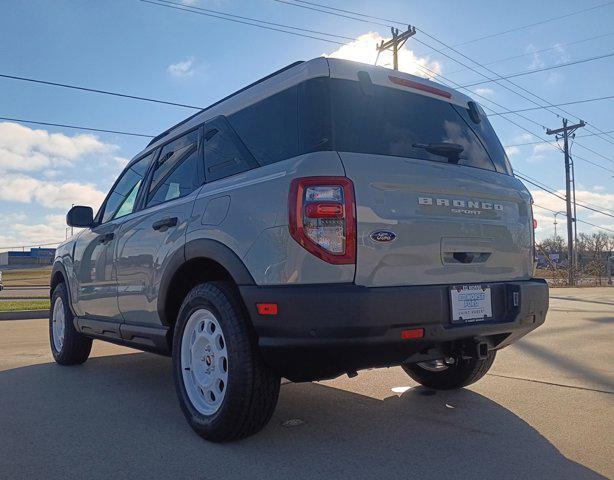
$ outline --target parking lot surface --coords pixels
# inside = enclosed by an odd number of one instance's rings
[[[466,479],[473,478],[598,479],[614,477],[614,288],[551,289],[551,308],[545,325],[518,343],[500,352],[490,373],[478,383],[462,391],[436,393],[417,386],[399,367],[361,372],[356,378],[304,384],[284,383],[273,420],[260,434],[237,443],[219,445],[205,442],[193,433],[182,416],[172,383],[170,359],[96,341],[90,360],[80,367],[61,367],[52,363],[45,320],[0,321],[0,479],[36,478],[133,479],[192,478],[293,478],[369,478]]]

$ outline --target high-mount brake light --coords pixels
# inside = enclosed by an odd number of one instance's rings
[[[429,85],[422,84],[422,83],[399,77],[389,75],[389,80],[394,84],[418,90],[428,93],[440,96],[449,99],[453,97],[451,93]]]
[[[305,177],[295,179],[291,182],[289,197],[289,228],[291,236],[305,249],[325,261],[332,264],[354,264],[356,260],[356,226],[354,189],[351,180],[345,177]]]

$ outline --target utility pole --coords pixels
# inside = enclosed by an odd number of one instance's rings
[[[380,53],[384,51],[392,48],[393,58],[393,69],[398,71],[398,52],[410,37],[416,34],[416,29],[408,24],[408,29],[401,34],[397,28],[391,27],[392,38],[385,42],[383,39],[380,44],[376,46],[378,52],[375,64],[376,66]]]
[[[574,247],[573,222],[575,222],[575,218],[572,213],[571,178],[570,156],[569,147],[569,138],[577,129],[586,126],[585,122],[581,120],[579,124],[569,125],[567,119],[563,119],[563,127],[558,129],[547,129],[547,135],[555,135],[557,140],[561,138],[564,140],[564,154],[566,181],[566,204],[567,226],[568,258],[568,283],[570,286],[574,285]]]

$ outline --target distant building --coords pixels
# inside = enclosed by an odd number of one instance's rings
[[[51,265],[53,262],[55,254],[55,248],[33,248],[28,251],[9,251],[0,253],[0,266],[5,265]]]

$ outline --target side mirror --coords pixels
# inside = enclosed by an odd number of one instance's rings
[[[78,227],[83,228],[92,226],[94,222],[93,217],[93,208],[86,206],[73,206],[67,214],[66,219],[68,226],[74,227]]]

